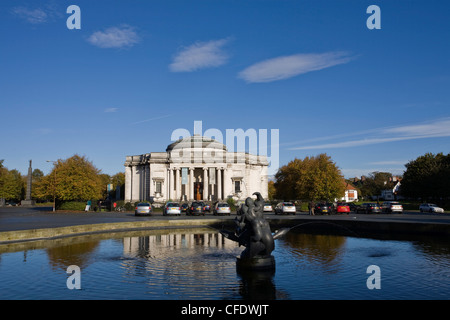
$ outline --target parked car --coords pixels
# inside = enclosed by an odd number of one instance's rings
[[[204,202],[204,211],[206,211],[210,212],[211,208],[212,207],[208,204],[205,204]]]
[[[189,215],[205,215],[205,205],[203,202],[197,201],[193,201],[195,202],[192,202],[189,208],[189,212],[188,210]]]
[[[355,204],[351,202],[345,204],[348,205],[350,209],[350,211],[356,211],[356,210],[358,206]]]
[[[164,207],[163,211],[163,215],[181,215],[181,207],[179,203],[173,202],[168,202]]]
[[[273,210],[273,208],[271,204],[269,203],[265,203],[264,206],[263,211],[266,212],[272,212]]]
[[[388,213],[398,212],[401,213],[403,212],[403,207],[399,202],[393,201],[387,201],[382,203],[382,211]]]
[[[315,205],[314,212],[316,214],[332,214],[334,211],[333,204],[324,202],[323,202]]]
[[[151,215],[152,211],[152,207],[150,203],[138,203],[136,207],[135,208],[135,214],[136,216],[143,215]]]
[[[183,203],[181,206],[181,212],[187,213],[189,209],[189,204],[187,203]]]
[[[440,207],[439,207],[435,204],[428,203],[424,203],[419,206],[419,211],[422,212],[439,213],[444,213],[444,209]]]
[[[336,208],[336,213],[345,213],[349,214],[351,210],[350,209],[349,205],[346,203],[337,203]]]
[[[219,202],[215,205],[213,212],[214,215],[230,215],[231,213],[231,209],[229,203]]]
[[[360,213],[360,212],[368,214],[369,213],[381,213],[381,207],[376,203],[363,203],[361,206],[357,207],[356,213]]]
[[[288,214],[290,213],[294,215],[296,214],[296,209],[295,205],[291,202],[281,202],[279,203],[278,203],[275,209],[275,214]]]

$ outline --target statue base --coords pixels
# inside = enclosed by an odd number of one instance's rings
[[[35,205],[35,200],[22,200],[21,202],[21,206],[24,207],[36,206]]]
[[[237,257],[236,263],[237,269],[244,270],[242,269],[249,270],[274,270],[275,268],[275,261],[274,256],[271,255],[267,256],[256,256],[252,258],[245,258]]]

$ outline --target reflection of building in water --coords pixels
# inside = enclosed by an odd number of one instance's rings
[[[191,249],[199,246],[219,248],[234,248],[237,246],[236,242],[231,241],[222,236],[220,233],[205,232],[203,233],[175,233],[151,235],[143,237],[124,237],[124,254],[133,255],[145,252],[150,253],[153,257],[159,252],[163,254],[168,249],[187,248]],[[165,248],[163,253],[160,248]]]

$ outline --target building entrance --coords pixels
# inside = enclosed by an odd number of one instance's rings
[[[203,191],[203,183],[199,182],[194,182],[194,199],[198,201],[202,199]]]

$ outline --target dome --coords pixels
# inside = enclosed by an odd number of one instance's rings
[[[227,149],[225,145],[216,140],[212,139],[208,137],[198,135],[194,135],[189,137],[183,138],[176,141],[171,144],[166,148],[166,152],[169,152],[176,148],[176,149],[195,148],[193,147],[209,148],[227,151]]]

